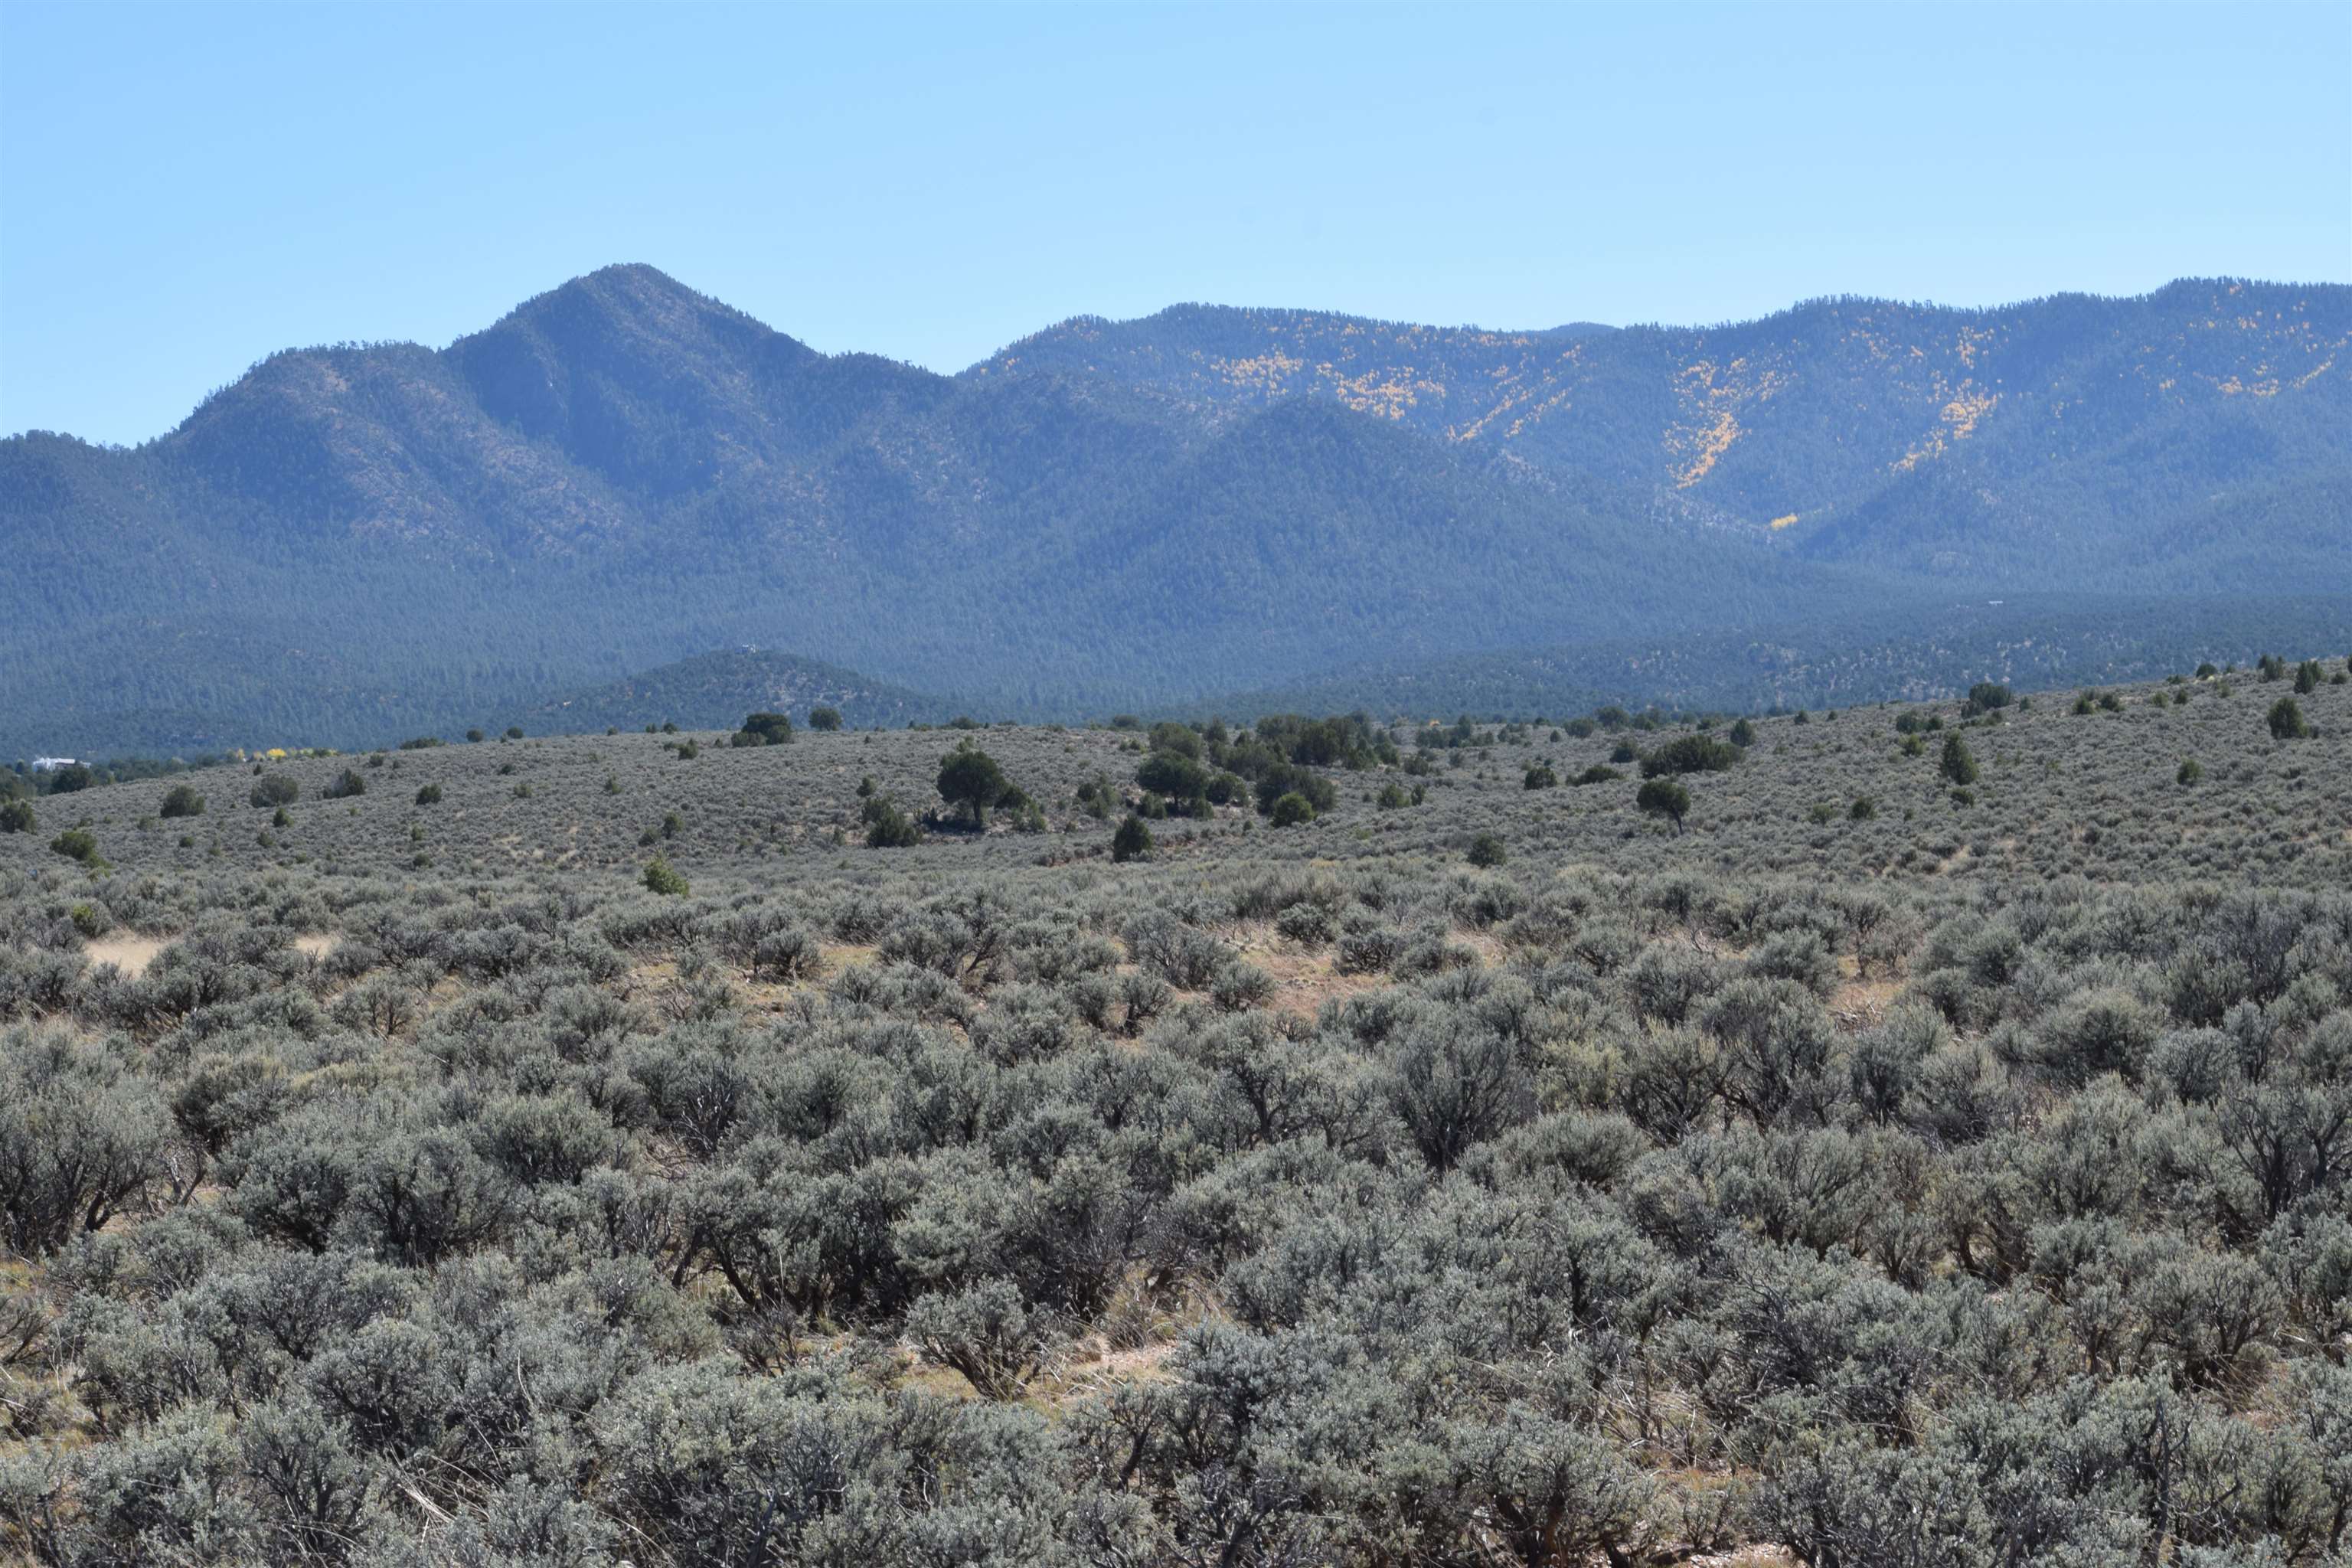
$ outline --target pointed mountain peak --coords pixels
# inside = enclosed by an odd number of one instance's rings
[[[660,269],[644,262],[622,262],[606,265],[572,281],[573,285],[591,283],[624,283],[635,286],[647,286],[680,293],[694,292]]]
[[[583,338],[646,337],[695,347],[758,343],[772,349],[772,340],[800,346],[740,310],[694,289],[650,265],[626,262],[599,268],[523,302],[485,332],[459,341],[461,344],[509,330],[544,333],[560,342],[579,342]]]
[[[661,491],[703,482],[723,454],[765,447],[776,409],[789,405],[792,380],[822,360],[812,349],[645,264],[602,268],[522,303],[495,325],[450,344],[446,358],[492,417],[532,438],[557,442],[572,458],[625,486]]]
[[[570,293],[611,300],[630,300],[645,306],[663,301],[728,310],[732,309],[691,288],[656,268],[642,262],[611,264],[570,280],[541,299]]]

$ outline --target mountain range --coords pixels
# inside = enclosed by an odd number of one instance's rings
[[[1589,695],[1738,706],[1886,695],[1906,684],[2252,655],[2292,595],[2297,626],[2352,644],[2352,287],[2192,279],[2131,300],[2068,295],[1984,310],[1832,298],[1746,324],[1502,331],[1405,325],[1313,311],[1181,306],[1137,321],[1066,321],[950,377],[866,354],[825,355],[644,265],[581,277],[450,345],[348,344],[274,353],[155,441],[121,449],[36,430],[0,443],[0,755],[372,742],[524,714],[562,724],[672,690],[730,709],[739,692],[871,693],[871,721],[950,712],[1039,719],[1346,692],[1444,710],[1483,694],[1558,710]],[[785,650],[807,673],[687,659],[743,646]],[[1995,600],[2000,630],[1952,639],[1950,614]]]

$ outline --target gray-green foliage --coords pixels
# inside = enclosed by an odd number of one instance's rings
[[[393,785],[215,858],[136,828],[166,784],[100,784],[72,798],[124,867],[104,874],[22,837],[0,845],[0,1554],[39,1562],[1265,1563],[1651,1563],[1776,1541],[1817,1563],[2329,1563],[2352,1517],[2352,907],[2341,878],[2340,688],[2320,686],[2308,744],[2253,753],[2260,709],[2132,703],[2087,721],[2044,702],[1970,736],[1995,780],[1959,837],[1932,764],[1897,756],[1885,731],[1759,718],[1736,769],[1688,773],[1689,831],[1645,832],[1631,794],[1523,788],[1540,743],[1570,775],[1608,753],[1609,734],[1459,734],[1460,769],[1345,759],[1345,729],[1155,734],[1163,755],[1221,754],[1251,786],[1205,817],[1155,823],[1156,854],[1112,868],[1112,824],[1071,803],[1087,782],[1132,776],[1122,731],[990,731],[989,748],[1052,805],[1044,837],[946,835],[882,856],[853,849],[865,802],[920,798],[937,777],[936,735],[710,749],[684,770],[652,735],[401,752]],[[1266,832],[1253,792],[1301,768],[1332,792],[1312,831]],[[647,890],[638,835],[651,833],[692,889]],[[2189,751],[2229,760],[2196,792],[2168,782]],[[1462,864],[1477,832],[1508,847],[1501,866]],[[339,760],[283,764],[313,795]],[[1803,808],[1870,796],[1875,816]]]

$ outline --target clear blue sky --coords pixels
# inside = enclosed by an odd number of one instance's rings
[[[1830,291],[1986,304],[2067,289],[2137,293],[2185,273],[2347,280],[2352,260],[2352,5],[2033,5],[1042,8],[79,5],[0,3],[0,432],[41,426],[121,443],[155,436],[270,349],[347,338],[446,342],[568,278],[614,260],[646,260],[824,350],[865,349],[952,371],[1024,333],[1077,312],[1132,317],[1181,300],[1309,306],[1419,321],[1509,326],[1744,318]]]

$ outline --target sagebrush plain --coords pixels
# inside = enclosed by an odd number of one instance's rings
[[[528,736],[251,761],[19,796],[0,856],[0,1555],[42,1563],[1437,1565],[2340,1564],[2352,1530],[2352,692],[2342,651],[2133,686],[1691,721],[1651,714],[818,731]]]

